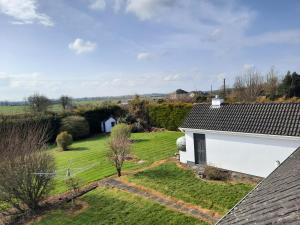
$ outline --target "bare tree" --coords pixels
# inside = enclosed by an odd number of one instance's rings
[[[109,160],[113,163],[117,171],[118,177],[119,175],[120,178],[121,174],[122,167],[126,158],[130,153],[131,147],[131,140],[130,142],[128,131],[129,133],[129,129],[128,125],[122,124],[117,124],[112,130],[111,136],[108,142],[109,149],[108,154],[108,156]]]
[[[265,90],[266,94],[270,99],[274,99],[278,93],[279,79],[278,73],[275,69],[275,67],[271,67],[270,71],[267,73],[266,77]]]
[[[39,124],[27,122],[21,125],[16,123],[2,122],[0,125],[0,178],[0,201],[4,202],[14,207],[22,212],[28,208],[35,212],[39,207],[39,203],[50,191],[53,187],[53,178],[55,167],[54,157],[45,151],[46,142],[48,139],[46,126],[40,126]]]
[[[68,96],[64,96],[64,95],[60,97],[60,102],[62,106],[63,110],[65,110],[72,105],[72,98]]]
[[[46,112],[51,103],[51,102],[46,96],[37,94],[36,94],[33,95],[28,97],[27,101],[28,101],[29,106],[30,110],[34,113],[41,113]]]
[[[258,71],[252,68],[250,69],[249,69],[239,76],[236,77],[234,85],[235,97],[236,95],[237,100],[242,101],[248,102],[251,101],[255,101],[257,97],[258,97],[262,94],[263,90],[264,79]]]

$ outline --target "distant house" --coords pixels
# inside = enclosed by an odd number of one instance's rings
[[[111,117],[110,117],[106,120],[101,122],[101,131],[104,133],[110,133],[113,127],[117,124],[117,120],[115,118]]]
[[[299,148],[291,155],[278,167],[232,209],[216,224],[219,225],[227,225],[266,224],[284,224],[293,225],[300,224],[300,156],[300,148]]]
[[[169,99],[174,100],[178,100],[182,98],[188,97],[189,95],[190,94],[186,91],[182,89],[177,89],[177,90],[169,95]]]
[[[181,131],[185,133],[186,143],[186,151],[180,151],[180,161],[183,163],[200,164],[204,165],[207,164],[226,169],[258,176],[265,177],[269,174],[295,150],[300,144],[300,103],[276,103],[230,104],[223,104],[223,100],[218,98],[213,98],[211,104],[195,104],[180,128]]]

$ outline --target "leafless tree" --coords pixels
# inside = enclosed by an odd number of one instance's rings
[[[53,176],[55,168],[54,157],[45,151],[46,143],[48,139],[46,126],[41,126],[40,124],[28,122],[21,124],[13,122],[2,122],[0,125],[0,178],[0,201],[4,202],[9,205],[14,207],[22,212],[28,208],[35,212],[39,207],[39,203],[49,192],[53,186]]]
[[[34,113],[42,113],[46,112],[48,108],[51,104],[51,102],[46,96],[42,95],[36,93],[36,94],[33,95],[28,97],[27,99],[30,110]]]
[[[110,160],[114,165],[117,171],[118,176],[120,177],[123,164],[126,159],[126,157],[130,154],[131,146],[131,142],[128,136],[128,128],[123,125],[125,124],[118,124],[118,125],[114,127],[112,131],[111,136],[108,142],[109,149],[108,153],[108,157]]]
[[[275,67],[271,67],[270,71],[267,73],[266,77],[265,90],[266,94],[269,98],[274,99],[278,93],[279,79],[278,73],[275,69]]]
[[[234,85],[235,97],[236,95],[237,100],[246,102],[255,101],[257,97],[261,95],[263,91],[263,87],[264,81],[263,77],[258,71],[253,68],[249,69],[239,76],[236,77]]]
[[[62,95],[64,96],[59,97],[61,98],[59,99],[62,106],[63,110],[65,110],[72,105],[72,98],[68,96]]]

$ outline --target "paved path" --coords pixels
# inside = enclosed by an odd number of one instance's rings
[[[140,189],[138,187],[132,186],[119,180],[113,179],[107,179],[99,182],[99,186],[105,186],[117,188],[128,192],[133,193],[138,195],[152,200],[160,204],[173,209],[182,213],[187,214],[194,217],[210,223],[213,224],[217,223],[218,218],[216,218],[196,208],[197,207],[193,208],[189,204],[181,202],[176,202],[176,201],[169,198],[164,198],[163,195],[156,195]]]

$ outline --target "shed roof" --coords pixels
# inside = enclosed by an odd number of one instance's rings
[[[292,154],[251,192],[226,215],[216,224],[221,225],[227,225],[262,224],[266,225],[277,224],[287,224],[291,225],[300,223],[300,147]]]
[[[224,131],[237,132],[250,133],[274,135],[293,136],[300,136],[300,103],[255,103],[251,104],[224,104],[219,108],[212,108],[210,104],[198,104],[194,105],[191,111],[185,119],[181,127],[182,128],[200,129],[207,130]]]

